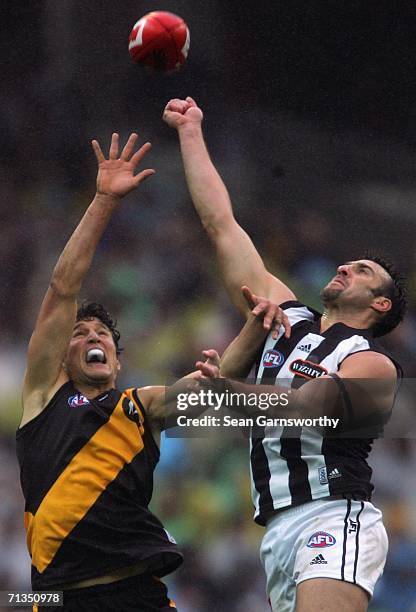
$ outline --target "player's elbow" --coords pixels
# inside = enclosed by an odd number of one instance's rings
[[[56,296],[62,299],[68,299],[75,298],[79,295],[80,287],[78,284],[67,282],[63,278],[59,278],[59,276],[53,276],[50,283],[49,287],[51,292]]]
[[[215,243],[222,239],[223,236],[229,235],[231,229],[237,223],[231,212],[217,212],[213,214],[205,217],[201,219],[203,227],[211,241]]]

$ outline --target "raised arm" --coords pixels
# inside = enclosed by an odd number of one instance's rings
[[[188,187],[196,210],[207,233],[215,248],[224,283],[232,301],[244,315],[248,316],[250,310],[241,295],[241,285],[249,285],[255,293],[263,296],[278,304],[296,297],[284,283],[268,272],[259,254],[247,233],[243,230],[234,217],[231,202],[226,188],[211,160],[203,138],[202,125],[203,114],[193,99],[189,97],[184,100],[173,99],[167,104],[163,117],[166,123],[178,131],[182,156]]]
[[[75,321],[77,308],[77,298],[100,239],[114,211],[117,207],[122,197],[137,187],[145,178],[154,173],[152,169],[144,170],[134,176],[135,169],[150,147],[148,142],[133,154],[133,150],[137,139],[137,134],[131,134],[119,158],[119,149],[118,134],[113,134],[108,159],[105,158],[97,141],[93,141],[92,145],[98,162],[97,190],[94,198],[64,249],[54,269],[48,289],[42,303],[28,349],[27,366],[23,386],[23,419],[21,425],[30,420],[40,413],[57,390],[68,378],[62,364],[65,356]]]
[[[240,291],[249,309],[247,320],[237,337],[228,345],[221,358],[220,369],[221,376],[233,379],[243,379],[247,377],[261,352],[265,339],[271,330],[272,336],[276,340],[280,331],[289,339],[291,332],[291,327],[288,317],[280,307],[265,298],[256,295],[245,285]],[[208,376],[211,377],[208,364],[197,362],[196,366]]]

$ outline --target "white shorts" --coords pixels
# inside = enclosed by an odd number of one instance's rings
[[[294,612],[296,604],[296,586],[302,581],[313,578],[332,578],[357,584],[367,591],[371,597],[376,582],[383,572],[388,548],[388,539],[382,520],[382,513],[369,502],[339,499],[339,500],[322,499],[313,501],[282,511],[269,520],[260,550],[260,555],[267,577],[267,591],[273,612]]]

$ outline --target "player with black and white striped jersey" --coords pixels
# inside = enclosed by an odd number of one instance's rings
[[[203,115],[193,98],[184,100],[172,99],[164,110],[164,121],[178,131],[186,178],[194,205],[214,246],[226,288],[232,301],[248,320],[244,330],[230,348],[226,356],[228,364],[239,355],[239,365],[227,369],[227,377],[247,375],[262,338],[257,319],[249,317],[252,309],[255,314],[259,295],[281,307],[281,316],[286,315],[292,327],[289,335],[282,327],[276,339],[272,333],[267,336],[257,366],[257,382],[266,389],[283,384],[295,389],[301,405],[315,415],[323,383],[335,390],[345,418],[356,409],[351,381],[369,379],[382,383],[369,399],[383,417],[391,410],[398,379],[401,374],[400,367],[374,339],[391,331],[402,320],[406,307],[405,289],[401,278],[390,265],[376,257],[350,261],[338,267],[333,278],[321,292],[324,311],[323,316],[299,302],[291,289],[268,271],[248,235],[235,220],[228,192],[210,158],[204,142],[201,126]],[[341,610],[345,612],[365,612],[376,582],[383,570],[387,552],[387,538],[380,511],[371,504],[371,470],[366,461],[371,445],[371,438],[328,437],[321,432],[300,429],[297,436],[289,437],[282,431],[266,428],[254,431],[251,450],[251,469],[255,520],[267,528],[261,549],[261,558],[267,574],[267,588],[273,612],[305,612]],[[253,303],[240,291],[244,284],[252,289]],[[271,317],[266,315],[260,327],[270,329]]]

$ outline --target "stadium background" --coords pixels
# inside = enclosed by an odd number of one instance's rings
[[[184,181],[176,135],[161,122],[162,108],[171,97],[194,96],[206,113],[205,131],[209,147],[230,190],[238,218],[248,230],[271,269],[287,280],[303,300],[316,307],[318,291],[341,261],[361,254],[366,247],[384,252],[409,276],[412,304],[406,321],[385,343],[401,361],[408,377],[416,376],[416,251],[413,238],[416,230],[416,95],[414,34],[416,14],[410,2],[309,2],[168,1],[160,4],[128,0],[118,3],[101,0],[45,0],[2,4],[0,120],[1,129],[0,322],[0,590],[28,588],[29,564],[22,524],[23,507],[14,452],[14,431],[20,415],[19,389],[29,335],[56,258],[94,193],[95,161],[88,141],[96,136],[106,148],[112,131],[119,130],[123,137],[134,130],[154,144],[147,161],[158,174],[124,202],[99,248],[82,296],[101,301],[118,316],[125,350],[120,386],[159,383],[190,370],[203,347],[224,348],[242,324],[222,289],[210,248],[191,205]],[[251,522],[246,441],[223,442],[213,439],[169,440],[163,446],[153,507],[186,551],[185,565],[168,582],[181,612],[234,611],[262,612],[267,609],[257,547],[263,531]],[[370,463],[375,469],[376,501],[383,509],[391,544],[385,574],[378,586],[371,611],[416,611],[416,449],[412,427],[399,439],[378,442]],[[183,16],[191,29],[190,56],[184,71],[168,76],[149,74],[130,63],[126,43],[131,26],[144,13],[155,9],[171,10]]]

